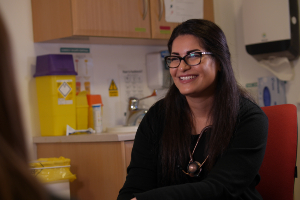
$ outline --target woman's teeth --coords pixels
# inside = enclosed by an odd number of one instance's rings
[[[187,80],[195,78],[197,76],[187,76],[183,77],[180,77],[180,80]]]

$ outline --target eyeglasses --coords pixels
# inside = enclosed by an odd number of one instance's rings
[[[211,55],[213,53],[209,52],[191,52],[183,57],[177,56],[166,56],[165,59],[166,65],[170,68],[176,68],[180,66],[181,60],[184,60],[185,63],[190,66],[194,66],[199,64],[201,63],[202,55],[206,55],[210,54]]]

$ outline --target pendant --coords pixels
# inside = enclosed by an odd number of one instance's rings
[[[202,170],[200,163],[196,161],[192,162],[190,162],[187,167],[187,172],[191,177],[198,176],[199,176],[199,175]]]

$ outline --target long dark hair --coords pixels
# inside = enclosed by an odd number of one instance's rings
[[[29,170],[28,159],[24,129],[23,128],[17,92],[15,85],[15,81],[11,56],[10,47],[8,40],[9,39],[1,16],[0,17],[0,95],[0,172],[0,199],[11,200],[18,199],[22,200],[23,199],[41,200],[45,199],[45,190],[35,178],[30,174]]]
[[[205,166],[207,173],[211,170],[218,156],[222,154],[227,147],[233,134],[236,124],[239,107],[239,98],[243,91],[238,85],[235,78],[231,63],[231,57],[225,36],[222,30],[214,23],[206,20],[195,19],[191,19],[177,26],[174,30],[169,40],[168,45],[169,52],[171,53],[173,41],[180,35],[192,35],[199,39],[199,41],[205,50],[213,53],[213,59],[220,64],[221,69],[217,75],[217,85],[212,106],[209,117],[212,123],[212,127],[209,139],[206,144],[206,152],[209,156]],[[194,128],[193,121],[193,115],[191,110],[184,95],[181,94],[175,84],[172,84],[165,98],[164,103],[167,119],[166,119],[164,132],[162,138],[162,170],[165,184],[172,184],[176,183],[181,175],[176,166],[186,166],[189,159],[189,152],[191,141],[191,133]]]

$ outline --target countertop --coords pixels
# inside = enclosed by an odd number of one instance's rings
[[[43,143],[65,143],[84,142],[102,142],[121,141],[127,141],[134,140],[136,132],[123,132],[121,133],[110,133],[90,134],[77,135],[61,136],[54,136],[44,137],[46,136],[33,137],[33,142],[34,144]]]

